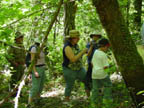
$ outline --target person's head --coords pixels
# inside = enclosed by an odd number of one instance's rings
[[[102,37],[102,35],[100,34],[90,34],[90,38],[91,38],[95,41],[96,41]]]
[[[40,46],[41,40],[39,38],[35,38],[34,41],[37,46]]]
[[[23,41],[23,39],[24,35],[19,32],[16,32],[15,35],[15,42],[18,43],[22,43]]]
[[[69,33],[69,38],[70,42],[74,45],[77,44],[80,38],[80,34],[79,31],[75,30],[70,30]]]
[[[110,46],[110,44],[108,40],[109,39],[102,38],[104,39],[99,40],[98,45],[101,50],[105,52],[107,51]]]

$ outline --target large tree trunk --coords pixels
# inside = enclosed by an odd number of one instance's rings
[[[140,31],[141,23],[142,7],[142,0],[135,0],[134,3],[135,11],[134,16],[135,14],[134,20],[134,24],[136,28],[136,30]]]
[[[93,3],[96,8],[100,18],[101,22],[107,33],[112,47],[112,49],[118,65],[119,65],[120,69],[121,72],[127,86],[130,91],[132,98],[135,103],[135,105],[137,105],[144,100],[144,96],[140,95],[136,95],[136,93],[142,90],[144,90],[144,65],[142,59],[139,54],[138,55],[137,49],[131,37],[128,29],[125,22],[120,10],[119,7],[117,0],[93,0]]]
[[[75,16],[77,8],[77,4],[76,6],[75,1],[69,1],[65,3],[64,6],[64,15],[65,13],[64,22],[64,34],[65,36],[69,34],[69,30],[75,29]]]

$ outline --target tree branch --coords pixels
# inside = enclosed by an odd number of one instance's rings
[[[14,21],[11,23],[5,26],[2,26],[1,29],[4,28],[5,28],[12,25],[13,24],[14,24],[22,20],[35,14],[41,11],[43,11],[49,9],[51,7],[46,7],[48,8],[41,9],[27,15],[26,15],[19,19],[15,21]]]

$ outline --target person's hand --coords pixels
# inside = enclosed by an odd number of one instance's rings
[[[32,79],[32,77],[31,73],[28,77],[28,80],[31,81]]]
[[[91,41],[90,43],[90,47],[93,47],[93,42]]]
[[[83,54],[87,53],[88,52],[88,48],[86,48],[83,50]]]
[[[38,78],[40,77],[38,73],[39,72],[34,72],[35,77]]]

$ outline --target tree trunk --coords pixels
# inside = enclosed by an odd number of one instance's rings
[[[127,7],[126,12],[127,10],[126,15],[127,13],[126,19],[127,27],[129,27],[129,14],[130,4],[130,0],[128,0],[127,3]]]
[[[100,18],[101,22],[107,33],[112,47],[112,49],[118,65],[119,65],[120,69],[121,72],[127,86],[127,87],[130,91],[132,98],[135,103],[135,105],[137,105],[144,100],[144,97],[141,95],[136,95],[137,92],[144,90],[144,65],[142,59],[139,54],[138,55],[137,49],[130,35],[128,28],[120,10],[119,7],[117,0],[93,0],[93,3],[96,8]],[[140,108],[139,106],[138,108]]]
[[[69,30],[75,29],[75,16],[77,8],[77,4],[76,6],[75,1],[69,1],[65,3],[64,6],[64,15],[65,13],[64,22],[64,34],[65,36],[69,34]]]
[[[140,31],[141,23],[142,7],[142,0],[136,0],[134,1],[134,5],[136,12],[134,13],[135,17],[134,20],[134,24],[136,28],[136,30]]]

